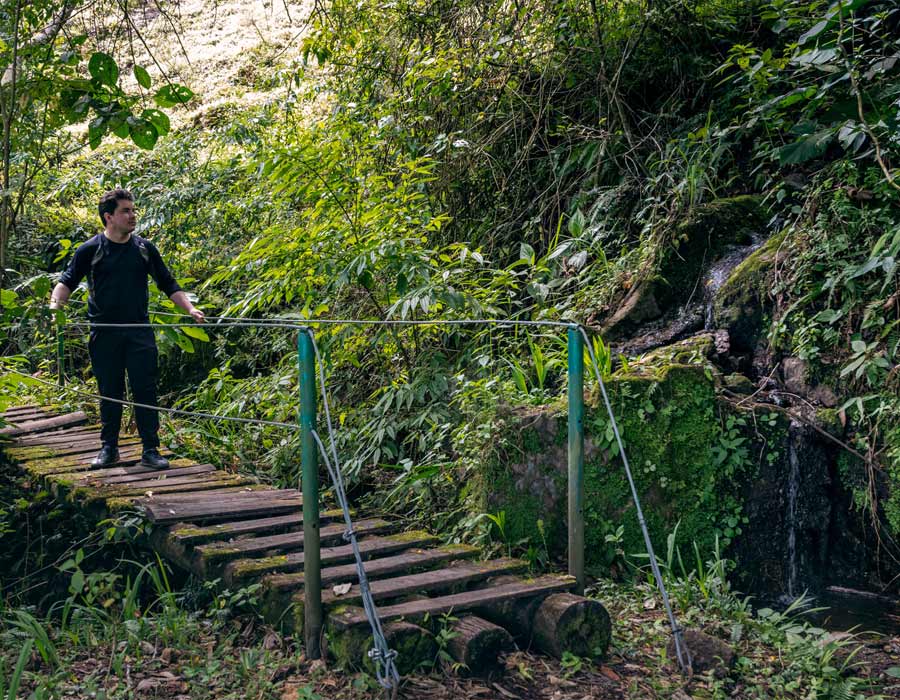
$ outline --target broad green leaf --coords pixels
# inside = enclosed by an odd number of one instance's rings
[[[186,326],[182,328],[183,332],[190,337],[204,342],[208,342],[209,338],[208,334],[201,328],[196,326]]]
[[[802,45],[819,36],[829,26],[830,22],[827,18],[818,22],[798,39],[798,43]]]
[[[139,85],[145,89],[149,89],[151,87],[152,81],[148,71],[143,66],[135,65],[134,68],[134,75]]]
[[[157,109],[146,109],[142,114],[142,118],[152,123],[160,136],[166,135],[170,130],[170,121],[167,115],[163,112]]]
[[[90,122],[88,128],[88,139],[91,150],[95,150],[99,146],[106,131],[106,121],[101,117],[97,117]]]
[[[779,160],[781,165],[804,163],[823,154],[834,136],[834,129],[827,129],[800,138],[796,141],[779,149]]]
[[[177,84],[172,84],[164,86],[154,94],[154,101],[161,107],[166,108],[186,103],[192,99],[194,94],[190,89],[185,86]]]
[[[133,142],[139,147],[150,151],[155,145],[159,136],[155,126],[149,121],[142,119],[129,119],[130,136]]]
[[[0,289],[0,305],[4,306],[4,307],[12,305],[16,300],[18,295],[15,291],[8,289]]]
[[[91,77],[103,84],[113,87],[117,84],[119,73],[118,67],[114,59],[107,54],[100,52],[96,52],[89,58],[88,69]]]

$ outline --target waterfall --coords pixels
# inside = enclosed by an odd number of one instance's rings
[[[792,601],[798,594],[797,589],[799,574],[799,556],[797,550],[797,505],[800,480],[800,461],[797,449],[797,436],[793,428],[800,426],[792,421],[789,430],[788,449],[789,467],[790,467],[787,486],[787,511],[786,516],[787,538],[787,587],[786,594]]]

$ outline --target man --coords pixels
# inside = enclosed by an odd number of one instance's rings
[[[98,209],[105,230],[79,246],[51,296],[50,309],[58,309],[67,302],[71,293],[86,275],[89,281],[88,318],[94,324],[132,324],[149,323],[148,306],[148,275],[153,277],[159,289],[198,323],[205,321],[203,312],[195,308],[170,273],[155,246],[149,241],[134,234],[136,215],[132,194],[125,189],[115,189],[101,196]],[[134,402],[156,406],[157,350],[153,330],[149,328],[125,328],[93,327],[91,331],[89,345],[92,366],[101,396],[119,400],[123,399],[127,371]],[[123,404],[102,400],[100,404],[102,448],[91,465],[102,468],[119,461],[118,442]],[[135,407],[135,417],[143,448],[141,465],[164,470],[170,463],[159,454],[158,415],[155,410]]]

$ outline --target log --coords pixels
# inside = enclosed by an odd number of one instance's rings
[[[605,654],[609,645],[611,632],[611,621],[608,612],[600,602],[569,593],[556,593],[545,598],[536,611],[533,623],[533,643],[541,651],[560,659],[566,651],[578,656],[594,658],[601,657]]]
[[[392,621],[383,624],[383,632],[389,648],[397,652],[395,661],[400,675],[406,675],[434,662],[437,657],[437,644],[431,632],[417,625],[404,621]],[[341,668],[362,669],[374,674],[375,666],[367,652],[374,646],[371,630],[368,625],[361,625],[349,630],[336,631],[329,629],[326,651]],[[346,611],[352,610],[364,615],[362,609],[347,607]]]
[[[472,615],[467,615],[458,619],[451,628],[455,635],[449,641],[447,650],[456,661],[464,666],[463,672],[467,675],[484,676],[500,670],[500,657],[501,653],[510,651],[513,647],[512,636],[503,628],[479,617]]]

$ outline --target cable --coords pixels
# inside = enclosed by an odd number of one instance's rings
[[[650,537],[629,463],[605,386],[600,374],[593,347],[583,326],[573,323],[571,327],[577,327],[583,339],[588,350],[594,372],[610,419],[631,491],[654,577],[661,594],[672,631],[678,664],[684,673],[690,673],[692,661],[689,650],[683,639],[683,630],[677,623],[658,564]]]
[[[286,423],[261,419],[256,419],[216,415],[202,412],[170,408],[145,404],[121,399],[117,399],[66,386],[65,389],[77,394],[110,402],[172,414],[241,423],[286,428],[296,431],[300,431],[300,426],[294,423]],[[9,373],[26,379],[57,388],[59,388],[56,383],[45,380],[13,370]]]
[[[369,585],[362,558],[354,532],[338,457],[331,418],[323,363],[312,329],[306,329],[312,343],[318,367],[322,398],[333,463],[317,431],[313,430],[312,434],[318,446],[334,488],[336,498],[342,510],[347,529],[344,534],[345,541],[349,541],[354,554],[363,606],[372,631],[374,646],[367,654],[375,663],[377,680],[382,687],[396,695],[399,686],[400,678],[395,662],[397,651],[389,648]]]

